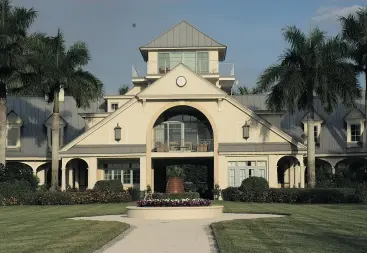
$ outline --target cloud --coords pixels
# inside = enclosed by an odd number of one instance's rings
[[[360,5],[351,5],[353,6],[341,7],[324,7],[326,6],[321,7],[316,11],[316,15],[312,17],[312,20],[318,22],[333,22],[337,21],[339,17],[346,16],[350,14],[355,13],[358,9],[363,7]]]

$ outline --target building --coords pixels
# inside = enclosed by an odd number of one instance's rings
[[[94,106],[86,110],[77,109],[74,98],[61,96],[60,157],[60,183],[62,187],[92,188],[98,180],[120,179],[125,186],[135,186],[144,191],[149,184],[154,191],[165,191],[166,167],[170,165],[191,164],[201,165],[207,168],[207,186],[210,190],[216,182],[223,188],[230,186],[238,186],[243,179],[252,176],[265,177],[271,187],[304,187],[306,170],[304,163],[306,152],[305,139],[306,129],[305,112],[299,111],[292,115],[285,111],[274,113],[267,110],[265,105],[266,95],[231,96],[231,92],[235,79],[234,64],[225,63],[227,47],[183,21],[139,49],[146,64],[146,74],[140,76],[133,66],[132,79],[133,87],[124,95],[105,96],[103,101],[97,101]],[[44,184],[50,181],[51,153],[50,155],[52,105],[47,104],[41,97],[8,98],[8,121],[7,162],[28,164]],[[327,169],[332,172],[337,168],[365,164],[362,142],[364,119],[363,101],[359,101],[359,107],[351,110],[339,105],[330,116],[324,112],[319,101],[315,98],[316,125],[315,130],[317,169]]]

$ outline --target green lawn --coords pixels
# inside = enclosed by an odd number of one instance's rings
[[[290,214],[288,217],[252,220],[240,220],[216,223],[212,225],[221,253],[254,252],[334,252],[367,252],[367,205],[299,205],[277,204],[258,204],[218,202],[214,204],[224,204],[226,212],[277,213]],[[92,252],[102,246],[128,228],[127,224],[116,222],[78,221],[65,219],[71,217],[126,213],[125,204],[97,204],[95,205],[56,206],[16,206],[0,208],[0,252],[13,253],[17,252],[32,253],[75,253]]]
[[[297,252],[308,253],[315,252],[319,253],[324,252],[341,252],[345,253],[358,252],[367,252],[367,205],[300,205],[278,204],[252,204],[223,202],[226,212],[276,213],[290,214],[289,216],[281,218],[272,218],[252,220],[239,220],[223,222],[212,224],[212,228],[217,240],[218,245],[221,253],[236,253],[249,252],[254,253],[259,252]]]
[[[114,222],[84,221],[69,220],[65,218],[80,216],[89,216],[111,214],[121,214],[126,212],[125,208],[126,204],[96,204],[94,205],[54,206],[22,206],[0,207],[0,252],[13,253],[37,253],[78,253],[91,252],[102,247],[106,243],[120,234],[129,227],[126,223]]]

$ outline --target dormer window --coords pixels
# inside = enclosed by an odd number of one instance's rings
[[[47,137],[48,147],[51,148],[52,146],[52,125],[53,115],[52,115],[45,121],[44,125],[46,126],[47,130]],[[60,116],[60,122],[59,127],[60,125],[59,132],[59,145],[61,148],[64,144],[64,129],[67,125],[67,122]]]
[[[320,147],[320,138],[322,127],[324,120],[315,110],[314,112],[314,125],[313,130],[315,146],[318,147]],[[307,114],[303,117],[302,121],[302,125],[304,133],[307,137],[308,126],[307,128]],[[305,145],[307,142],[307,138],[305,138]]]
[[[9,148],[20,148],[21,144],[20,145],[21,129],[23,123],[22,119],[13,111],[11,111],[7,116],[7,138],[6,147]]]
[[[112,103],[111,106],[111,111],[116,111],[118,108],[118,103]]]
[[[350,127],[351,141],[354,142],[359,142],[361,139],[361,124],[351,124]]]
[[[362,139],[363,134],[364,128],[363,129],[365,118],[364,113],[362,113],[362,111],[357,108],[353,108],[352,110],[348,112],[344,119],[347,124],[347,140],[348,146],[354,147],[355,146],[360,146],[362,143],[363,137]]]

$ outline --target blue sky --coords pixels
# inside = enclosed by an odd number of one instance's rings
[[[346,15],[362,6],[364,1],[339,0],[193,0],[43,0],[12,0],[13,4],[28,7],[33,7],[39,12],[39,16],[31,31],[39,31],[51,34],[56,34],[57,28],[61,28],[65,35],[68,44],[81,40],[87,43],[92,55],[92,61],[87,68],[100,78],[104,82],[106,93],[111,94],[116,93],[118,88],[122,84],[131,84],[131,69],[134,64],[139,71],[144,72],[145,64],[139,52],[139,46],[145,45],[166,30],[183,20],[187,21],[219,42],[228,45],[226,62],[235,64],[236,77],[240,84],[250,87],[254,86],[259,75],[267,66],[276,62],[286,45],[281,34],[281,29],[288,25],[295,25],[307,32],[311,25],[317,25],[332,35],[337,34],[339,27],[337,16]],[[136,27],[131,26],[135,23]]]

